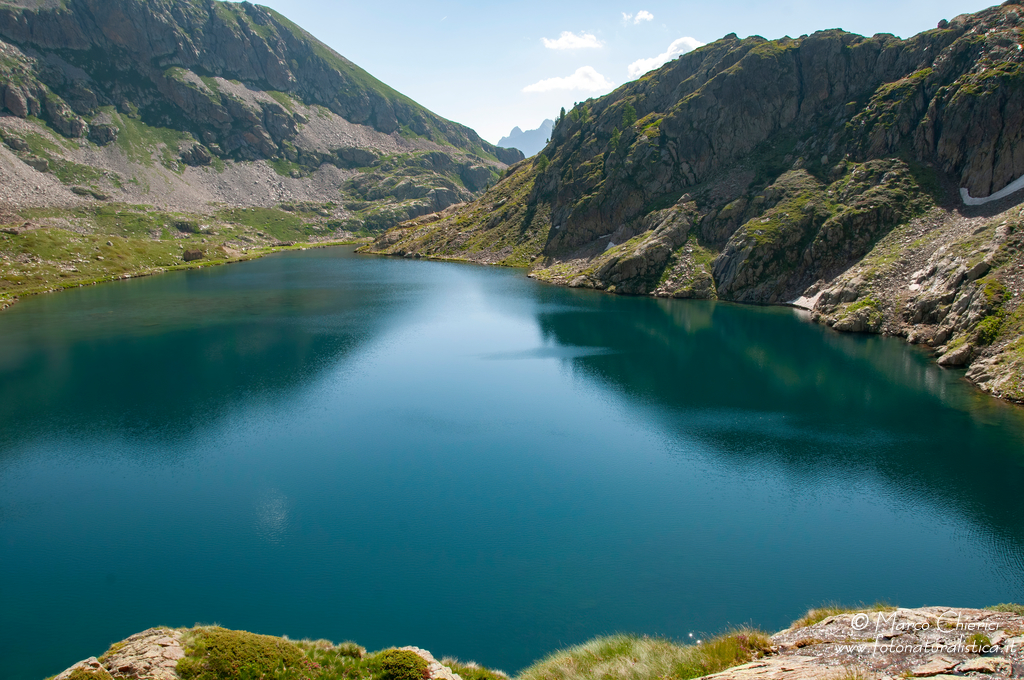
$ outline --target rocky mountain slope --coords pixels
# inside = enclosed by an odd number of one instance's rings
[[[841,331],[888,333],[933,347],[944,366],[970,366],[968,376],[989,393],[1024,402],[1024,312],[1019,305],[1024,286],[1024,222],[1018,209],[1024,167],[1024,9],[1013,0],[1001,6],[940,22],[937,28],[905,40],[886,34],[864,37],[836,30],[771,41],[731,35],[685,55],[603,97],[580,104],[558,122],[542,155],[511,167],[502,181],[474,203],[407,223],[379,237],[368,250],[396,255],[453,258],[531,266],[531,276],[555,283],[622,293],[804,306],[816,319]]]
[[[273,10],[251,4],[198,0],[0,0],[0,229],[9,233],[0,244],[0,298],[111,276],[132,275],[181,264],[185,238],[208,259],[227,259],[284,242],[337,240],[376,231],[477,197],[522,153],[488,144],[470,129],[437,116],[376,79]],[[145,256],[122,258],[114,268],[96,253],[112,237],[122,237],[145,251]],[[204,237],[227,234],[238,238],[198,239],[188,224],[201,224]],[[240,212],[241,208],[263,210],[258,218]],[[96,272],[81,271],[87,261]],[[293,222],[288,230],[271,227]]]

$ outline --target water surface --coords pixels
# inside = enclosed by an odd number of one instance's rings
[[[985,397],[918,350],[895,340],[841,335],[802,321],[789,309],[619,297],[538,285],[516,270],[357,256],[341,248],[282,254],[243,264],[173,274],[31,298],[0,315],[0,650],[7,678],[37,680],[148,626],[211,623],[271,634],[357,641],[371,649],[411,644],[514,672],[558,647],[619,630],[683,637],[748,622],[773,631],[825,600],[981,606],[1024,598],[1024,421],[1021,410]]]

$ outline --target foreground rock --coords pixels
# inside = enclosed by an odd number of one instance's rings
[[[898,609],[841,614],[829,617],[811,626],[787,629],[771,637],[778,650],[777,655],[711,676],[717,679],[837,677],[844,670],[858,670],[864,678],[933,677],[983,674],[994,679],[1024,676],[1024,617],[1015,614],[985,610],[928,607],[917,609]]]

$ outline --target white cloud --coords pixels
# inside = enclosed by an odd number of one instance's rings
[[[628,24],[631,20],[633,24],[638,24],[644,21],[651,21],[655,18],[653,14],[645,10],[641,10],[635,14],[622,13],[623,21]]]
[[[523,88],[523,92],[546,92],[556,90],[581,90],[590,92],[609,91],[614,88],[614,84],[590,66],[585,66],[576,70],[574,74],[566,77],[555,77],[542,80]]]
[[[592,34],[582,33],[578,35],[568,31],[563,31],[558,39],[554,39],[542,38],[543,43],[546,48],[559,50],[570,49],[595,48],[600,48],[603,44]]]
[[[631,78],[635,78],[656,68],[679,56],[695,49],[705,44],[691,37],[684,37],[677,40],[673,41],[665,52],[655,57],[644,59],[640,59],[632,63],[628,67],[628,73]]]

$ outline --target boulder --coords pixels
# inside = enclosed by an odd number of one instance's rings
[[[958,665],[955,670],[960,673],[973,673],[996,674],[1006,676],[1011,675],[1013,670],[1011,662],[1005,658],[999,657],[980,657],[963,662]]]
[[[212,161],[213,157],[203,145],[195,144],[181,152],[180,156],[182,161],[186,164],[193,167],[209,165]]]
[[[973,352],[973,347],[968,343],[955,349],[948,351],[939,358],[937,362],[940,366],[947,367],[960,367],[965,365],[969,362]]]
[[[351,168],[368,166],[375,162],[378,158],[377,154],[370,150],[356,147],[346,147],[332,150],[332,154],[338,161],[340,166]]]
[[[40,172],[49,172],[49,162],[47,159],[31,156],[24,159],[25,163],[34,169]]]
[[[27,142],[20,138],[12,136],[4,136],[3,140],[6,145],[13,150],[18,151],[29,151],[29,146]]]
[[[28,104],[25,95],[18,87],[7,86],[4,96],[4,105],[12,114],[20,118],[24,118],[28,116],[29,112]]]
[[[88,136],[91,141],[101,146],[104,146],[116,141],[120,129],[110,124],[94,124],[90,126]]]
[[[203,259],[204,255],[200,250],[192,249],[184,251],[183,256],[184,261],[188,262]]]

